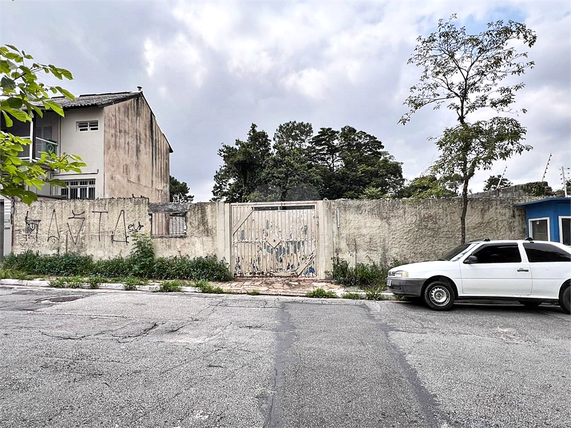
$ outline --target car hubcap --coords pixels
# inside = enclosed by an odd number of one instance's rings
[[[448,302],[449,298],[449,296],[448,292],[445,288],[441,287],[435,287],[430,291],[430,295],[431,301],[435,304],[440,305],[444,305]]]

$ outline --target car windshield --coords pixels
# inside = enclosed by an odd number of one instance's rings
[[[459,245],[445,255],[441,258],[438,260],[448,261],[452,261],[456,260],[462,256],[472,245],[472,243],[465,243]]]

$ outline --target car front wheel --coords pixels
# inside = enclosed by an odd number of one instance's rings
[[[438,280],[432,282],[426,287],[423,295],[425,303],[433,310],[440,310],[442,311],[451,309],[454,303],[455,297],[452,287],[446,282]]]
[[[571,286],[567,286],[567,287],[561,294],[560,298],[559,303],[564,312],[568,314],[570,313],[571,300],[571,296],[570,292],[571,290]]]

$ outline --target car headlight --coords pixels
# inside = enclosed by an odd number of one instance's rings
[[[390,276],[397,277],[409,277],[409,273],[406,271],[402,270],[398,270],[396,271],[392,271],[390,274]]]

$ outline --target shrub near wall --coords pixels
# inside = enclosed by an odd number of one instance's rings
[[[30,251],[22,254],[7,256],[1,267],[5,269],[34,275],[57,276],[90,276],[110,278],[120,278],[128,276],[134,276],[139,278],[164,280],[177,279],[196,281],[204,280],[211,281],[228,281],[233,278],[228,266],[224,261],[220,261],[215,257],[201,257],[193,259],[185,257],[160,258],[156,260],[146,260],[137,259],[136,253],[126,259],[120,258],[105,260],[93,261],[90,256],[82,256],[74,254],[44,256]]]

